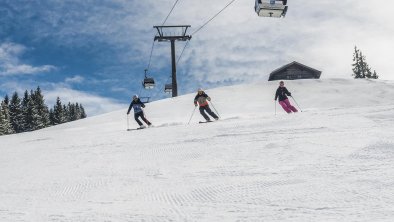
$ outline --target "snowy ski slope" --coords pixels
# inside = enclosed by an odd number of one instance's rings
[[[189,126],[187,122],[194,108],[193,103],[194,94],[172,98],[147,104],[146,117],[157,127],[135,131],[127,131],[126,109],[34,132],[0,137],[0,221],[301,221],[394,221],[394,82],[342,79],[314,80],[287,81],[286,85],[304,112],[288,115],[278,106],[275,114],[274,95],[278,82],[262,82],[250,85],[242,85],[206,90],[221,117],[220,121],[207,124],[197,124],[202,118],[197,110]],[[130,127],[138,127],[131,118]]]

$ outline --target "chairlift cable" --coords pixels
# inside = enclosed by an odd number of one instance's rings
[[[141,93],[143,86],[141,84],[140,89],[137,95],[140,96],[141,94]]]
[[[147,70],[149,70],[150,69],[151,61],[153,53],[155,41],[153,41],[151,48],[151,50],[149,60],[148,65],[146,69]]]
[[[166,17],[162,24],[163,25],[165,24],[172,12],[179,1],[180,0],[176,0],[167,16]],[[148,70],[150,69],[151,61],[153,53],[155,42],[156,41],[153,41],[150,54],[148,65],[146,69]]]
[[[201,26],[201,27],[191,34],[192,36],[194,35],[203,28],[210,22],[215,18],[228,7],[237,0],[233,0],[230,2],[222,9],[210,19]],[[177,64],[177,66],[185,50],[189,43],[189,40],[185,45],[179,57],[178,56]]]
[[[199,28],[194,32],[191,35],[193,36],[194,35],[202,29],[210,22],[214,19],[222,12],[233,3],[237,0],[233,0],[231,1],[222,9],[216,14],[206,22]]]
[[[162,24],[163,27],[164,25],[171,14],[177,4],[179,0],[176,0],[176,1],[171,9],[169,13],[165,19]]]
[[[206,22],[198,29],[191,34],[192,36],[194,35],[202,29],[210,22],[214,19],[222,12],[233,3],[237,0],[233,0],[231,1],[222,9]],[[185,45],[179,57],[178,58],[177,63],[178,65],[179,61],[181,58],[185,50],[189,43],[189,40]]]
[[[188,40],[183,48],[183,50],[181,52],[180,56],[179,56],[177,61],[176,64],[177,66],[185,50],[189,43],[189,42]]]

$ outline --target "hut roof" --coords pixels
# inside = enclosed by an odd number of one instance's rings
[[[321,71],[315,69],[300,63],[295,61],[294,61],[290,63],[281,67],[276,69],[270,73],[270,78],[271,80],[271,76],[281,71],[286,69],[291,66],[296,65],[300,66],[304,68],[317,73],[321,73]]]

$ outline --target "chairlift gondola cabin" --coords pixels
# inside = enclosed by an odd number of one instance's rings
[[[258,16],[265,17],[274,17],[276,18],[285,17],[288,8],[287,4],[287,0],[255,0],[255,10],[258,15]],[[281,3],[276,3],[279,2]]]
[[[146,73],[147,71],[146,69],[145,71],[145,75],[144,79],[142,83],[144,88],[146,89],[150,89],[154,88],[155,84],[155,82],[153,78],[147,77]]]
[[[172,93],[172,84],[165,84],[165,90],[164,88],[165,93]]]

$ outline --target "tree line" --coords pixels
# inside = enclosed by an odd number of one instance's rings
[[[49,109],[45,102],[44,97],[39,86],[35,91],[31,90],[30,93],[26,90],[22,99],[20,98],[17,92],[14,92],[10,100],[7,94],[1,102],[0,111],[0,135],[19,133],[32,131],[76,120],[86,118],[87,116],[83,107],[82,104],[74,103],[63,104],[58,96],[54,107]]]

